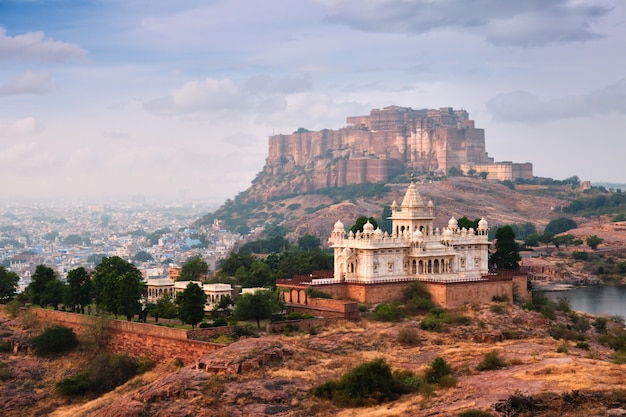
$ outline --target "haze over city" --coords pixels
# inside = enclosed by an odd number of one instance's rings
[[[246,189],[265,163],[268,135],[294,132],[299,126],[312,130],[343,127],[347,116],[367,115],[371,109],[394,105],[422,108],[454,107],[466,109],[478,127],[485,129],[487,151],[497,160],[532,161],[535,175],[557,178],[575,176],[596,182],[626,183],[622,167],[626,144],[622,137],[626,121],[626,6],[618,0],[594,1],[506,2],[491,0],[472,2],[453,0],[443,2],[383,0],[366,3],[352,0],[284,1],[134,1],[0,0],[0,200],[67,198],[123,198],[131,196],[220,203]]]

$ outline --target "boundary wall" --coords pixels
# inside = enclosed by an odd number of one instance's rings
[[[198,340],[192,340],[191,337],[200,337],[209,336],[208,332],[197,333],[201,330],[211,330],[219,332],[230,332],[222,328],[200,329],[193,331],[184,330],[149,324],[110,319],[105,319],[87,315],[36,308],[31,308],[28,310],[34,312],[45,327],[58,324],[72,328],[77,333],[86,333],[96,326],[97,321],[102,320],[102,326],[106,341],[105,348],[112,353],[125,353],[134,358],[149,357],[159,363],[169,362],[179,357],[185,365],[195,363],[199,357],[209,352],[223,348],[225,345],[206,342]]]

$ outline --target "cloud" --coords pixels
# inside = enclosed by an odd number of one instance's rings
[[[520,91],[500,94],[489,100],[486,105],[494,120],[509,122],[547,122],[561,119],[580,118],[589,118],[613,113],[626,114],[626,80],[621,80],[616,83],[602,88],[584,95],[572,96],[548,100],[544,100],[531,93]]]
[[[203,80],[195,80],[189,81],[179,88],[174,90],[167,96],[148,102],[143,106],[150,111],[159,114],[191,114],[220,111],[247,107],[239,89],[232,80],[228,79],[217,80],[217,79],[207,78]]]
[[[6,35],[6,30],[0,26],[0,61],[7,61],[11,60],[59,63],[63,63],[71,59],[80,59],[84,57],[86,52],[77,45],[45,38],[44,32],[30,32],[12,37]]]
[[[25,136],[30,135],[36,133],[41,130],[41,126],[39,124],[35,119],[31,117],[27,117],[10,122],[0,122],[0,137],[14,137]]]
[[[209,78],[187,81],[180,87],[173,90],[167,95],[145,103],[144,108],[152,113],[164,115],[224,114],[230,112],[241,114],[241,110],[254,109],[261,113],[272,113],[284,111],[287,102],[285,97],[307,91],[312,88],[312,82],[308,76],[274,78],[266,74],[251,77],[240,86],[230,79],[219,79]]]
[[[410,1],[402,0],[363,1],[359,0],[318,0],[327,10],[326,20],[331,23],[345,25],[359,31],[381,33],[396,33],[412,35],[419,35],[438,30],[451,29],[484,37],[490,43],[500,46],[541,46],[553,43],[562,43],[588,41],[602,37],[602,35],[592,32],[590,27],[595,21],[611,12],[611,8],[599,5],[565,0],[543,1],[539,0],[521,1],[479,0],[474,1],[458,0],[439,1],[421,0]]]
[[[50,87],[49,83],[50,79],[48,72],[44,71],[28,71],[15,79],[4,85],[0,85],[0,96],[32,94],[40,95],[50,91]]]

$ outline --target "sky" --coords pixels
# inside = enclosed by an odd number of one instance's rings
[[[467,110],[478,128],[485,128],[486,149],[496,161],[533,162],[535,175],[562,179],[575,175],[594,182],[626,183],[626,3],[620,0],[437,0],[59,0],[0,0],[0,200],[146,197],[166,200],[222,202],[245,190],[264,166],[270,134],[291,133],[300,127],[315,130],[344,127],[348,116],[368,115],[371,109],[395,105],[417,109],[447,107]]]

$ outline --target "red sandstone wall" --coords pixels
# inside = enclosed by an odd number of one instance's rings
[[[104,319],[106,330],[108,335],[107,350],[117,354],[123,352],[132,357],[148,356],[159,362],[165,362],[179,358],[186,364],[194,363],[199,357],[208,352],[220,349],[223,345],[216,344],[194,340],[188,340],[188,331],[161,326],[132,322],[108,319]],[[92,325],[92,321],[96,317],[43,309],[34,308],[30,309],[37,315],[39,319],[47,324],[61,324],[72,328],[78,333],[84,332]]]

